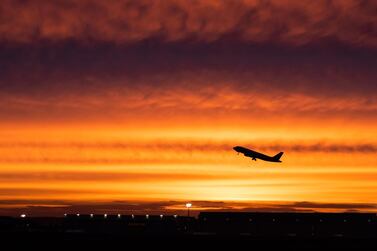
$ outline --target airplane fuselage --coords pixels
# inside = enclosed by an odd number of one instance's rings
[[[283,153],[282,152],[272,157],[273,156],[268,156],[264,154],[257,152],[241,146],[237,146],[232,148],[238,153],[240,153],[244,154],[244,156],[252,158],[253,160],[260,159],[265,161],[274,162],[282,162],[280,159]]]

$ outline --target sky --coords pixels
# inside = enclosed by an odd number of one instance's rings
[[[372,0],[312,1],[276,0],[204,1],[163,0],[79,1],[19,1],[3,0],[0,4],[0,215],[62,215],[68,213],[185,213],[185,202],[192,202],[193,213],[205,210],[240,211],[297,211],[342,212],[346,211],[377,212],[377,2]],[[231,148],[240,145],[271,155],[283,151],[282,163],[255,161],[235,153]]]

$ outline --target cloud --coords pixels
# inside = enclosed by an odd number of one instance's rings
[[[88,203],[80,203],[67,201],[33,200],[4,200],[0,202],[0,213],[3,215],[12,215],[17,216],[22,213],[26,213],[31,216],[36,216],[40,215],[47,216],[61,216],[65,213],[69,213],[74,214],[78,213],[85,214],[93,213],[102,214],[106,213],[111,214],[170,214],[186,214],[185,201],[169,201],[153,202],[131,201],[98,202]],[[359,203],[328,203],[306,202],[235,202],[209,201],[192,201],[193,206],[192,211],[192,215],[196,215],[202,211],[221,211],[244,212],[335,212],[349,212],[350,210],[358,212],[376,212],[377,208],[377,204]]]
[[[257,43],[265,42],[298,45],[317,42],[330,39],[347,44],[373,47],[377,45],[376,35],[375,1],[370,0],[364,1],[357,0],[335,1],[316,1],[276,0],[266,1],[252,0],[234,1],[224,0],[220,1],[146,0],[101,1],[97,0],[73,1],[21,1],[3,0],[0,7],[0,37],[2,41],[10,42],[27,43],[46,40],[56,42],[67,40],[73,40],[84,42],[134,43],[139,41],[158,38],[162,42],[189,40],[196,42],[211,42],[223,39],[231,39]]]
[[[105,121],[117,120],[121,121],[128,120],[156,120],[176,118],[187,118],[192,117],[205,119],[218,117],[226,121],[235,121],[246,120],[264,115],[270,118],[289,116],[319,118],[323,117],[338,118],[358,117],[366,119],[374,119],[370,115],[377,112],[377,101],[371,93],[363,95],[354,93],[329,97],[332,91],[317,94],[302,93],[291,90],[274,89],[266,83],[264,92],[259,84],[248,83],[249,89],[237,88],[242,81],[235,80],[236,84],[219,83],[203,85],[194,82],[192,87],[175,85],[149,87],[147,83],[136,86],[124,84],[124,86],[114,84],[101,87],[103,89],[92,91],[92,85],[73,87],[67,86],[67,90],[52,80],[49,88],[35,86],[34,90],[26,91],[32,87],[27,87],[18,94],[0,93],[0,113],[5,121],[19,120],[34,121],[76,121],[85,118],[89,120]],[[35,96],[33,92],[39,89],[43,93]],[[306,88],[308,93],[313,86],[309,83]],[[196,92],[190,89],[196,87]],[[61,88],[63,93],[58,93]],[[14,88],[17,84],[10,87]]]
[[[373,12],[375,1],[246,1],[189,1],[172,0],[164,1],[12,1],[4,0],[0,5],[0,116],[4,122],[66,122],[86,120],[119,121],[153,120],[161,122],[173,117],[211,119],[222,118],[235,121],[235,117],[252,120],[269,113],[269,117],[295,114],[297,118],[308,117],[353,118],[358,117],[372,119],[377,107],[375,78],[376,80],[375,17]],[[333,40],[338,42],[322,44],[326,40]]]
[[[313,111],[318,112],[357,112],[361,111],[368,112],[373,112],[377,111],[377,100],[371,97],[356,96],[352,97],[333,97],[331,98],[305,94],[295,93],[287,93],[281,90],[277,90],[272,93],[264,93],[258,86],[253,90],[237,90],[235,86],[228,86],[219,82],[217,86],[203,86],[196,92],[192,92],[182,87],[166,87],[149,89],[143,88],[132,90],[128,87],[119,87],[117,94],[111,88],[103,90],[102,95],[98,97],[97,94],[90,96],[80,96],[73,94],[61,97],[47,97],[43,100],[36,100],[30,97],[18,98],[10,96],[4,96],[1,103],[6,104],[8,108],[15,110],[25,108],[45,109],[66,110],[74,109],[87,111],[108,108],[127,111],[133,110],[167,110],[171,109],[182,110],[192,110],[209,111],[218,109],[222,109],[227,112],[242,112],[251,109],[266,112],[283,112],[288,110],[296,112],[308,112]]]
[[[34,47],[26,45],[19,48],[8,48],[0,45],[0,112],[2,116],[37,117],[43,116],[34,112],[62,115],[64,111],[73,114],[101,108],[109,110],[140,109],[151,107],[166,109],[173,108],[230,109],[235,110],[250,107],[272,111],[280,110],[319,111],[363,110],[372,111],[376,108],[376,98],[374,94],[377,90],[374,81],[377,77],[374,70],[376,63],[376,51],[360,49],[341,49],[335,46],[326,49],[321,47],[297,49],[276,47],[264,45],[252,46],[225,44],[193,45],[187,42],[176,45],[167,44],[161,45],[142,43],[126,47],[113,45],[88,48],[74,44]],[[36,109],[30,114],[23,109],[30,106]],[[13,114],[8,109],[13,109]]]
[[[323,209],[342,209],[347,210],[366,209],[377,209],[377,204],[357,203],[320,203],[308,202],[304,201],[302,202],[294,202],[292,206],[299,208]]]
[[[200,180],[229,179],[234,177],[216,174],[205,174],[183,173],[167,173],[125,172],[98,172],[92,171],[88,172],[78,171],[71,172],[67,171],[59,172],[34,172],[12,173],[8,173],[0,172],[0,181],[7,182],[20,182],[43,181],[68,181],[72,182],[81,181],[89,181],[102,182],[106,181],[117,182],[136,182],[165,181]],[[42,193],[43,189],[29,192],[30,195],[33,192]],[[14,191],[7,191],[8,193],[12,193]],[[5,192],[1,187],[0,191]],[[58,191],[50,191],[55,193]]]
[[[0,149],[18,148],[23,150],[28,149],[36,149],[37,151],[41,151],[51,149],[73,149],[73,151],[98,150],[104,151],[108,150],[133,151],[139,152],[144,151],[156,152],[163,151],[186,152],[193,152],[197,151],[201,152],[228,151],[234,147],[234,143],[221,141],[219,142],[204,142],[185,140],[185,144],[181,141],[165,140],[164,141],[151,139],[147,141],[141,140],[137,141],[119,141],[111,142],[107,141],[99,142],[94,142],[90,141],[86,142],[81,142],[75,141],[69,142],[65,141],[61,142],[50,142],[46,141],[36,142],[37,141],[29,142],[5,142],[7,141],[0,142]],[[358,144],[323,142],[319,142],[300,144],[292,142],[288,143],[268,143],[261,141],[258,145],[258,149],[274,151],[281,149],[292,152],[342,152],[349,153],[356,152],[373,153],[377,152],[377,146],[373,144]],[[242,141],[242,144],[251,146],[255,144],[255,142]]]
[[[136,142],[137,141],[94,142],[23,142],[0,142],[0,163],[7,163],[11,164],[24,163],[49,163],[72,164],[136,164],[179,163],[193,164],[211,161],[218,161],[220,157],[223,162],[233,152],[234,142],[220,141],[210,141],[204,142],[194,141],[168,140],[157,140],[152,139]],[[289,142],[275,143],[259,141],[257,147],[254,142],[247,141],[237,142],[258,151],[268,153],[275,153],[283,150],[286,154],[295,153],[328,153],[333,154],[337,153],[354,154],[373,154],[377,153],[377,145],[370,143],[348,143],[326,142],[315,142],[301,143]],[[116,178],[125,180],[136,178],[138,174],[123,174]],[[184,178],[203,179],[212,177],[202,177],[198,176],[186,177],[177,175],[176,179]],[[105,179],[112,174],[100,173],[97,178]],[[169,175],[161,174],[161,176],[151,177],[151,179],[164,178],[169,178]],[[64,174],[74,179],[77,174]],[[148,179],[148,177],[143,177],[143,179]],[[97,174],[93,174],[93,178]]]

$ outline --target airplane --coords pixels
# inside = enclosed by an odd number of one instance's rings
[[[281,152],[272,157],[263,154],[249,149],[241,146],[236,146],[232,148],[239,154],[240,153],[244,154],[244,156],[252,158],[252,160],[256,161],[258,159],[271,162],[282,162],[280,159],[283,154],[283,152]]]

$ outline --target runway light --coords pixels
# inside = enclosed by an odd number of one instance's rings
[[[121,214],[116,215],[119,217],[117,218],[121,218]]]
[[[104,214],[104,218],[107,218],[107,214]]]
[[[160,218],[163,218],[163,215],[161,213]]]
[[[64,213],[64,217],[67,217],[67,215],[68,214]]]
[[[187,213],[188,218],[190,215],[190,211],[188,210],[192,207],[192,203],[186,203]]]
[[[25,218],[26,216],[26,214],[21,214],[20,216],[21,218]]]
[[[133,220],[135,216],[134,215],[133,213],[131,216]]]
[[[146,213],[146,219],[150,218],[149,217],[148,213],[147,215]]]
[[[177,218],[177,215],[174,215],[174,218]]]
[[[78,213],[75,215],[78,217],[81,215]]]
[[[90,217],[93,218],[93,214],[90,214]]]

